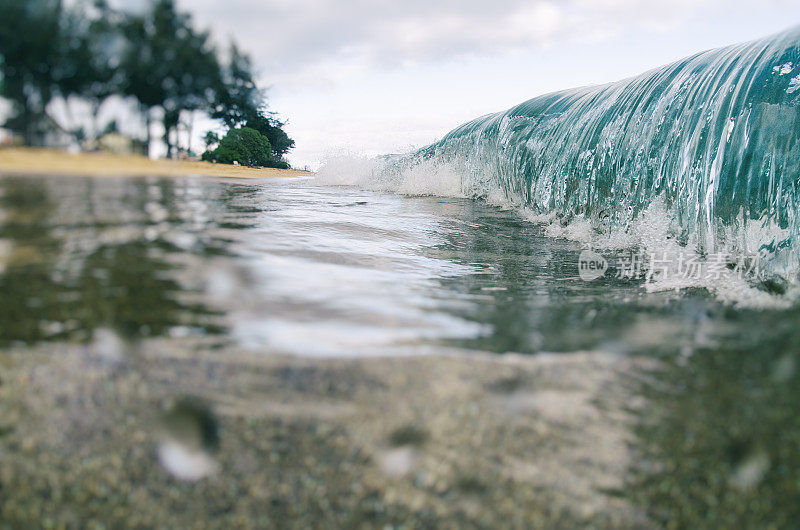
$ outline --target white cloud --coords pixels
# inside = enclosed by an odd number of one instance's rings
[[[315,165],[326,151],[341,145],[368,152],[393,151],[407,145],[428,142],[451,127],[478,114],[502,109],[549,90],[618,79],[701,50],[765,35],[797,21],[798,0],[256,0],[177,0],[180,7],[192,13],[198,26],[210,29],[222,45],[232,38],[253,56],[264,86],[274,86],[268,97],[274,109],[290,120],[288,130],[298,143],[290,158],[293,163]],[[115,0],[142,4],[144,0]]]
[[[565,40],[608,37],[632,27],[666,30],[704,7],[722,0],[552,0],[409,0],[403,1],[381,0],[270,0],[262,2],[243,0],[181,0],[182,7],[192,11],[201,25],[214,27],[216,33],[233,37],[254,54],[259,65],[282,82],[307,79],[309,71],[325,75],[335,65],[348,63],[370,67],[390,67],[475,54],[486,54],[546,45]]]

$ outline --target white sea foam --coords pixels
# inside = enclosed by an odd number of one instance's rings
[[[800,89],[800,75],[797,76],[791,79],[789,85],[787,89],[787,93],[791,94]]]
[[[783,295],[766,292],[753,285],[761,279],[776,276],[791,280],[799,266],[787,251],[786,255],[763,252],[763,245],[786,240],[789,236],[789,231],[768,223],[754,222],[745,223],[743,219],[727,230],[712,253],[701,252],[696,238],[692,237],[683,245],[671,230],[674,215],[662,200],[657,199],[632,223],[627,231],[619,230],[601,234],[594,229],[590,221],[580,216],[563,225],[554,214],[523,214],[528,220],[544,226],[545,234],[551,237],[571,240],[600,251],[636,250],[640,256],[653,256],[660,263],[659,272],[647,271],[644,287],[650,292],[696,288],[705,288],[722,301],[738,307],[773,309],[790,308],[800,299],[800,287],[792,286]],[[723,255],[732,260],[759,254],[759,277],[737,277],[733,275],[714,275],[712,271],[715,265],[711,260],[715,256]],[[681,264],[690,261],[697,262],[697,274],[687,275],[680,270]]]
[[[411,164],[396,165],[391,158],[374,158],[349,154],[333,156],[326,160],[316,174],[316,182],[326,185],[355,186],[364,189],[389,192],[412,196],[466,197],[475,194],[462,178],[463,172],[456,163],[443,163],[424,160]]]
[[[700,275],[684,276],[664,265],[662,274],[648,274],[644,287],[650,292],[704,287],[722,301],[740,307],[763,308],[783,308],[792,306],[800,297],[800,288],[791,288],[783,295],[768,293],[754,286],[758,279],[744,279],[727,276],[708,280],[709,253],[702,252],[695,235],[681,244],[673,228],[675,215],[662,199],[657,198],[625,229],[611,230],[584,216],[576,216],[564,223],[555,212],[535,213],[523,207],[515,197],[510,197],[494,182],[497,177],[485,169],[481,172],[463,160],[454,158],[445,162],[435,159],[401,163],[391,158],[373,158],[350,155],[329,158],[317,174],[317,183],[328,185],[350,185],[365,189],[417,196],[470,197],[479,198],[496,207],[516,210],[527,220],[543,226],[546,236],[574,241],[599,251],[622,251],[636,249],[641,255],[654,255],[664,262],[677,264],[689,259],[699,263]],[[763,252],[762,273],[793,280],[800,266],[792,253],[781,255],[764,253],[763,246],[786,240],[790,235],[788,230],[770,224],[741,218],[738,222],[722,231],[712,254],[724,253],[733,258]]]
[[[366,188],[370,188],[373,183],[379,180],[379,171],[382,165],[380,159],[351,153],[342,153],[330,156],[326,159],[315,175],[316,182],[326,185],[339,186],[356,186]]]
[[[397,187],[396,192],[406,195],[427,195],[449,197],[465,197],[465,192],[460,174],[451,164],[438,164],[427,160],[413,165],[402,172]]]

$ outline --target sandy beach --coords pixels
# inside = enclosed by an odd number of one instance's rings
[[[311,176],[310,172],[295,169],[255,168],[218,164],[196,161],[154,160],[141,156],[125,156],[106,153],[78,153],[74,154],[59,150],[28,148],[0,148],[0,172],[7,174],[28,175],[60,175],[133,177],[138,176],[199,176],[233,178],[253,178]]]

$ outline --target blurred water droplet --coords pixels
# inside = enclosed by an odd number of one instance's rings
[[[742,491],[746,491],[751,489],[759,484],[768,470],[770,465],[770,461],[768,455],[762,451],[753,454],[748,457],[739,465],[735,469],[731,477],[730,482],[734,487]]]
[[[219,447],[218,426],[212,411],[208,405],[196,398],[182,398],[162,417],[163,433],[157,450],[159,461],[164,468],[177,479],[187,481],[197,481],[214,473],[218,466],[214,456]]]
[[[216,461],[205,452],[192,449],[187,446],[172,440],[165,440],[158,446],[158,454],[161,465],[172,475],[179,480],[188,481],[197,481],[213,473],[216,469]]]
[[[408,475],[414,468],[418,459],[417,451],[413,447],[407,446],[400,447],[385,451],[378,455],[378,463],[381,470],[387,475],[394,478],[399,478]]]

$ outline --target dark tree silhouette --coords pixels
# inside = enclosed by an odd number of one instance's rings
[[[46,107],[57,88],[59,80],[63,75],[61,68],[63,56],[62,52],[64,41],[61,25],[62,4],[60,0],[33,0],[22,2],[15,0],[0,0],[0,51],[3,71],[2,96],[12,103],[14,115],[6,121],[5,126],[21,135],[27,145],[42,145],[48,129]]]
[[[179,125],[188,122],[190,145],[193,120],[196,112],[202,112],[219,121],[229,130],[246,126],[258,132],[272,148],[268,158],[276,163],[295,144],[282,129],[284,124],[267,111],[265,93],[256,85],[251,58],[232,43],[225,60],[221,60],[208,32],[195,30],[190,14],[177,9],[174,0],[154,0],[143,14],[110,8],[105,0],[0,0],[0,68],[2,72],[0,95],[12,104],[12,114],[3,125],[21,136],[26,145],[46,145],[50,132],[61,131],[82,140],[88,132],[74,123],[64,126],[48,114],[48,105],[56,98],[62,98],[69,115],[71,101],[78,99],[89,103],[92,110],[92,134],[96,135],[104,128],[96,121],[102,104],[113,95],[135,99],[144,120],[147,150],[151,143],[152,120],[161,118],[164,129],[163,140],[167,147],[167,155],[172,156],[177,145]]]
[[[122,25],[127,44],[121,63],[121,68],[125,75],[124,93],[137,98],[145,119],[147,143],[149,147],[152,115],[154,108],[162,109],[164,132],[163,140],[167,146],[167,155],[171,157],[173,150],[172,134],[179,124],[182,112],[209,109],[216,98],[215,90],[220,87],[220,68],[208,33],[194,31],[189,14],[177,12],[173,0],[157,0],[150,11],[142,16],[128,16]]]

